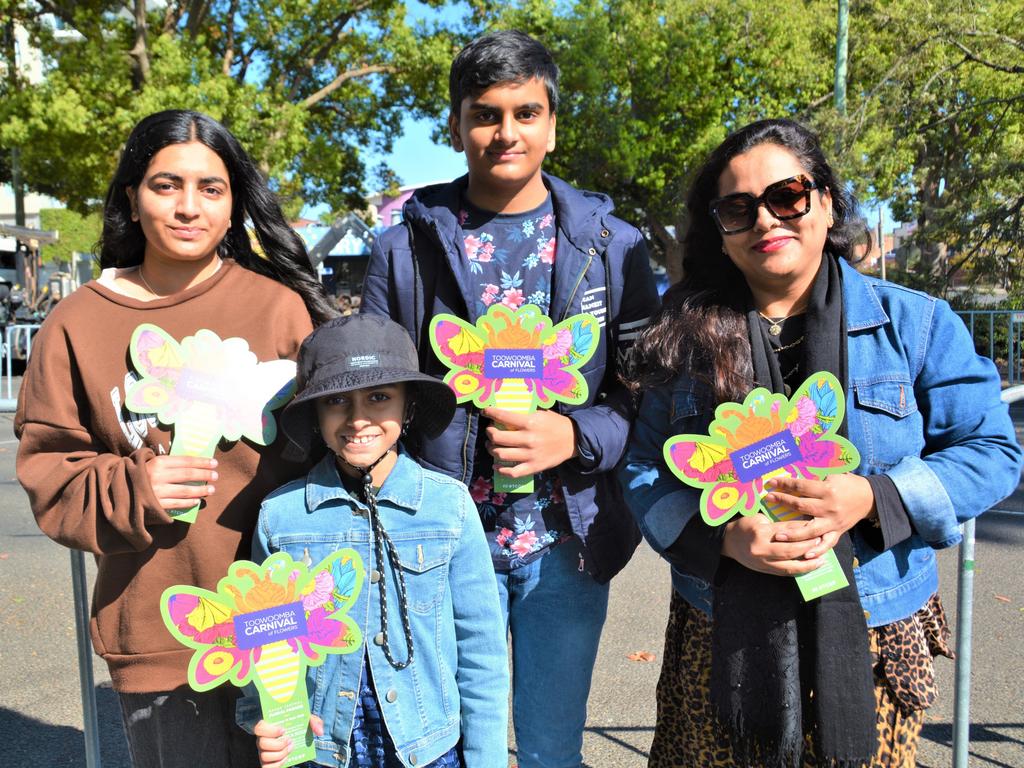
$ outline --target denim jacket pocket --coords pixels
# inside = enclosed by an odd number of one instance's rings
[[[876,470],[883,471],[896,465],[905,456],[918,454],[923,446],[921,417],[914,393],[912,382],[907,378],[894,377],[890,378],[853,381],[856,414],[850,414],[850,437],[861,449],[862,459]]]
[[[431,535],[419,534],[411,538],[393,538],[403,571],[406,584],[408,604],[412,611],[422,614],[429,614],[437,607],[444,593],[447,582],[448,563],[452,557],[453,547],[453,536],[448,532]]]
[[[902,418],[916,412],[918,408],[914,395],[912,383],[908,380],[888,380],[861,382],[854,382],[854,389],[858,404],[866,408],[881,411],[897,418]]]

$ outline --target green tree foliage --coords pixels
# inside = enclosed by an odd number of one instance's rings
[[[60,234],[57,242],[43,246],[41,250],[41,262],[46,263],[70,263],[72,252],[91,253],[95,244],[99,238],[102,227],[101,215],[97,212],[83,215],[69,209],[48,208],[39,211],[41,229],[49,231],[56,230]]]
[[[957,0],[950,2],[853,2],[851,8],[850,107],[846,118],[821,114],[821,121],[842,137],[842,163],[860,190],[876,199],[890,201],[897,220],[917,222],[911,280],[943,293],[956,275],[1008,288],[1022,277],[1024,238],[1024,136],[1024,3],[1018,0]]]
[[[402,0],[283,0],[273,3],[250,0],[188,0],[113,2],[109,0],[0,0],[0,18],[16,19],[45,57],[46,77],[38,83],[4,81],[0,95],[0,149],[21,146],[25,181],[33,189],[50,194],[83,213],[102,199],[121,146],[133,124],[151,112],[168,108],[197,108],[226,123],[257,161],[293,215],[305,204],[326,203],[336,209],[362,205],[364,179],[373,171],[382,185],[394,181],[387,168],[366,169],[368,151],[388,152],[403,117],[415,104],[433,99],[457,45],[447,30],[425,24],[409,25]],[[38,12],[57,18],[61,31]],[[443,0],[426,0],[425,5],[440,6]]]

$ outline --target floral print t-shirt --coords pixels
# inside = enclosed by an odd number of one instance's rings
[[[484,211],[464,202],[459,216],[471,278],[478,286],[476,312],[482,316],[496,302],[515,308],[527,303],[537,305],[545,315],[549,312],[555,260],[556,234],[553,205],[549,195],[541,206],[531,211],[513,214],[500,214]],[[477,505],[490,546],[495,570],[506,572],[536,560],[557,544],[572,537],[558,472],[551,470],[535,475],[533,494],[495,493],[493,486],[493,458],[486,449],[486,424],[482,424],[478,434],[470,492]]]

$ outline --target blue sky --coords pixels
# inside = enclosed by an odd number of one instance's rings
[[[464,174],[466,170],[464,155],[456,152],[447,144],[441,146],[431,142],[431,134],[433,126],[430,121],[407,118],[403,123],[403,135],[395,142],[393,152],[385,158],[390,166],[400,177],[402,186],[449,180]],[[375,158],[368,166],[376,162]]]

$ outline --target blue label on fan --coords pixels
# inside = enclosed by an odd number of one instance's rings
[[[493,379],[514,378],[541,378],[543,374],[543,351],[536,349],[485,349],[483,374],[487,378]]]
[[[233,618],[235,628],[237,645],[241,649],[249,649],[307,634],[305,614],[302,601],[238,615]]]
[[[730,453],[730,458],[737,474],[737,478],[742,482],[751,482],[761,476],[799,460],[801,453],[794,437],[790,431],[786,430]]]

